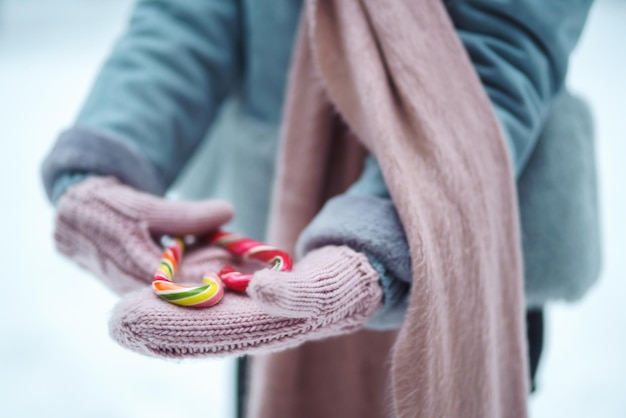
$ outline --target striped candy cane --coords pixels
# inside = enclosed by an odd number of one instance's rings
[[[182,239],[178,238],[173,238],[170,243],[166,245],[161,262],[153,278],[152,285],[155,294],[168,302],[181,306],[200,308],[208,307],[216,304],[222,299],[224,292],[224,286],[219,277],[213,273],[207,273],[202,277],[203,285],[194,287],[181,285],[172,282],[183,254],[185,245]]]
[[[277,271],[290,271],[292,268],[292,261],[290,257],[287,253],[276,248],[249,238],[242,237],[232,233],[221,231],[216,231],[209,239],[210,243],[224,248],[234,255],[245,261],[252,259],[257,260],[261,262],[270,264],[270,269]],[[231,266],[224,266],[219,273],[219,276],[226,286],[230,289],[244,293],[253,274],[245,274],[239,272]]]
[[[185,244],[181,238],[173,238],[165,246],[162,260],[153,278],[152,286],[156,295],[171,303],[181,306],[200,308],[212,306],[219,302],[224,294],[224,287],[244,293],[253,274],[242,274],[230,266],[226,266],[218,273],[209,272],[202,277],[203,285],[193,287],[176,284],[172,281],[184,252]],[[208,242],[213,245],[218,245],[244,261],[251,259],[270,264],[270,269],[278,271],[290,271],[292,267],[292,260],[287,253],[260,242],[223,231],[217,231],[209,237]]]

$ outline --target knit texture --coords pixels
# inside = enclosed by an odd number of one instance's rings
[[[278,272],[265,269],[256,273],[248,288],[248,296],[228,291],[220,303],[208,309],[186,309],[159,300],[148,288],[129,296],[117,305],[110,322],[111,337],[125,347],[144,354],[163,357],[229,356],[256,353],[268,353],[298,346],[304,342],[352,332],[360,328],[382,305],[382,292],[376,271],[370,266],[365,256],[346,247],[329,246],[314,251],[295,265],[292,272]]]
[[[351,316],[356,305],[364,312],[357,317],[364,319],[371,316],[380,308],[383,296],[382,289],[378,282],[378,275],[365,256],[345,246],[326,246],[312,252],[303,261],[299,262],[293,272],[281,273],[267,269],[259,271],[251,282],[247,293],[261,304],[267,312],[273,315],[295,318],[334,318],[333,322],[342,317]]]
[[[328,245],[346,245],[367,255],[369,261],[379,274],[384,292],[384,307],[364,326],[371,329],[398,329],[402,323],[411,281],[411,269],[408,244],[401,224],[391,200],[375,196],[354,194],[347,193],[329,200],[311,223],[304,230],[299,237],[296,249],[296,254],[305,254],[313,249]],[[368,184],[376,184],[371,180]]]
[[[522,417],[527,415],[528,371],[524,327],[524,314],[519,219],[512,168],[501,131],[484,90],[440,1],[363,0],[359,1],[308,0],[304,14],[291,70],[268,242],[287,250],[294,248],[299,235],[330,197],[345,190],[342,185],[358,176],[359,143],[344,142],[355,137],[377,160],[409,242],[413,282],[406,318],[394,342],[393,334],[360,332],[301,346],[292,351],[253,357],[248,415],[257,418],[357,417],[376,418],[392,415],[399,417]]]
[[[97,276],[114,291],[121,294],[149,283],[161,258],[162,251],[153,239],[161,234],[183,235],[208,233],[232,218],[232,209],[227,203],[217,200],[198,202],[182,202],[170,201],[140,192],[122,184],[114,177],[95,177],[86,180],[68,189],[59,201],[54,236],[57,249]],[[229,257],[224,251],[216,248],[205,248],[192,253],[180,267],[179,277],[183,280],[193,277],[199,277],[212,265],[216,268]]]

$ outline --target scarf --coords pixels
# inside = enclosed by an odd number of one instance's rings
[[[269,242],[292,251],[301,231],[330,197],[344,191],[358,177],[366,152],[375,155],[404,228],[411,252],[413,283],[405,322],[398,332],[361,331],[349,335],[306,343],[298,348],[252,358],[247,411],[250,418],[337,417],[476,417],[527,416],[528,385],[518,210],[513,174],[500,128],[480,82],[440,0],[405,1],[393,0],[307,0],[303,11],[290,71],[270,223]]]

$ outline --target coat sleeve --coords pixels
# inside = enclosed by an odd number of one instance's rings
[[[162,194],[174,180],[205,134],[226,96],[235,88],[240,76],[241,34],[239,19],[239,2],[230,0],[138,0],[126,30],[105,62],[73,126],[61,134],[43,164],[42,171],[45,188],[50,198],[58,197],[67,186],[83,178],[79,173],[112,174],[140,190]]]
[[[504,131],[516,176],[520,174],[536,144],[541,129],[554,99],[563,87],[568,65],[569,57],[581,34],[593,0],[556,0],[548,2],[540,0],[447,0],[446,7],[458,34],[486,91]]]
[[[553,101],[563,87],[569,56],[579,37],[588,13],[592,0],[559,0],[547,3],[540,0],[452,0],[445,3],[460,38],[481,80],[503,130],[516,177],[520,175],[534,148]],[[328,244],[346,244],[365,253],[378,271],[385,294],[384,308],[367,324],[368,328],[383,329],[400,327],[406,308],[406,296],[412,280],[408,245],[403,229],[388,192],[381,172],[374,158],[369,156],[363,175],[347,193],[331,200],[300,236],[298,248],[301,253]]]

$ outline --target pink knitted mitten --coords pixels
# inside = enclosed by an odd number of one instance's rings
[[[57,209],[55,241],[58,250],[100,278],[112,289],[120,294],[135,289],[148,286],[160,261],[162,250],[154,241],[151,234],[170,234],[175,235],[207,233],[218,228],[232,217],[232,209],[228,203],[216,200],[197,202],[181,202],[168,200],[137,191],[112,177],[93,177],[85,180],[67,190],[59,201]],[[181,267],[179,277],[183,280],[190,277],[200,277],[205,271],[217,268],[230,258],[225,252],[215,247],[190,253]]]
[[[308,341],[356,331],[381,308],[383,292],[377,274],[365,256],[346,247],[327,246],[311,252],[288,273],[263,270],[257,272],[251,281],[246,296],[228,291],[220,303],[208,309],[193,309],[177,307],[157,298],[148,288],[130,295],[118,304],[110,323],[111,336],[123,346],[141,353],[165,357],[220,356],[265,353],[287,349]]]

